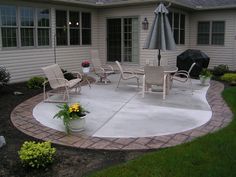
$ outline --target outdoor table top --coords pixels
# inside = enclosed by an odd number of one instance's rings
[[[164,69],[164,73],[168,74],[177,72],[178,71],[178,67],[174,66],[162,66]],[[144,68],[140,69],[137,69],[136,72],[138,74],[142,74],[140,73],[144,74]]]
[[[174,66],[163,66],[165,74],[166,73],[174,73],[178,71],[178,67]]]

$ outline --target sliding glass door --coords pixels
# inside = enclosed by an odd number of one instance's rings
[[[138,18],[134,18],[129,17],[131,18],[122,18],[108,19],[107,22],[107,59],[110,63],[117,60],[124,63],[138,63],[139,61],[139,42],[138,37],[139,33],[138,26]]]

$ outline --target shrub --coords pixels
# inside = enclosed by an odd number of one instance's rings
[[[5,67],[1,66],[0,67],[0,85],[5,84],[7,84],[9,82],[10,78],[10,74],[6,69]]]
[[[61,69],[64,75],[65,79],[70,80],[77,78],[72,74],[73,73],[67,72],[67,70]]]
[[[224,81],[232,83],[232,82],[236,82],[236,73],[227,73],[223,75],[223,77],[222,75],[220,79]]]
[[[229,67],[226,65],[219,65],[213,68],[213,72],[212,70],[214,76],[221,76],[228,72],[229,72]]]
[[[51,143],[49,142],[35,143],[37,142],[31,141],[26,141],[18,152],[21,162],[22,163],[24,167],[29,167],[36,168],[45,167],[53,162],[56,151],[56,149],[51,147]]]
[[[42,77],[36,76],[34,77],[32,77],[27,83],[28,88],[33,89],[37,89],[42,88],[43,84],[43,82],[46,80]]]

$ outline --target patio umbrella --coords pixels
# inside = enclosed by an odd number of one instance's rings
[[[160,4],[154,12],[155,14],[155,18],[153,23],[145,45],[144,48],[145,49],[158,49],[158,66],[160,66],[160,62],[161,58],[160,50],[174,50],[175,48],[175,43],[174,39],[169,22],[168,17],[167,18],[168,11],[164,5],[165,4],[160,3]]]

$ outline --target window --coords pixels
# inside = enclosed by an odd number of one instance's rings
[[[224,40],[225,26],[225,22],[221,21],[217,21],[209,22],[211,21],[208,21],[204,22],[199,22],[198,25],[198,33],[197,42],[198,44],[202,44],[209,45],[209,44],[216,45],[224,45]]]
[[[82,13],[82,43],[83,45],[87,45],[91,44],[91,14],[89,13]]]
[[[68,42],[67,39],[67,11],[57,10],[56,13],[56,42],[58,46],[63,45],[67,45]]]
[[[90,45],[91,43],[91,14],[89,13],[85,13],[83,12],[81,13],[77,11],[70,11],[56,10],[56,31],[57,45],[82,45]],[[81,24],[80,20],[81,21],[83,22]]]
[[[50,40],[50,9],[42,9],[30,7],[3,6],[0,6],[0,17],[1,25],[0,23],[1,30],[2,42],[2,46],[7,48],[12,47],[23,47],[44,46],[49,46]]]
[[[213,21],[212,24],[212,39],[211,44],[214,45],[224,45],[224,40],[225,26],[225,22],[221,21]]]
[[[198,25],[198,40],[197,38],[198,44],[210,44],[210,22],[199,22]]]
[[[138,18],[124,18],[123,21],[124,30],[123,33],[123,61],[126,62],[130,62],[137,63],[138,57],[138,22]]]
[[[1,27],[2,45],[4,47],[17,47],[17,29],[16,12],[16,7],[12,6],[0,6],[1,24],[0,23]]]
[[[37,9],[37,13],[38,19],[37,17],[38,23],[38,27],[37,31],[38,37],[38,46],[49,46],[50,44],[50,22],[49,13],[49,9]]]
[[[169,22],[172,30],[176,45],[177,44],[185,44],[185,15],[180,13],[172,12],[171,11],[168,15]]]
[[[69,14],[70,12],[70,23],[69,21],[70,29],[70,45],[79,45],[80,43],[80,13],[78,12],[71,12],[70,10]]]
[[[25,47],[26,46],[34,46],[34,32],[34,12],[33,8],[23,7],[21,7],[20,10],[20,26],[21,42],[21,46]]]
[[[181,14],[180,19],[180,42],[179,40],[180,44],[185,44],[185,15]]]

